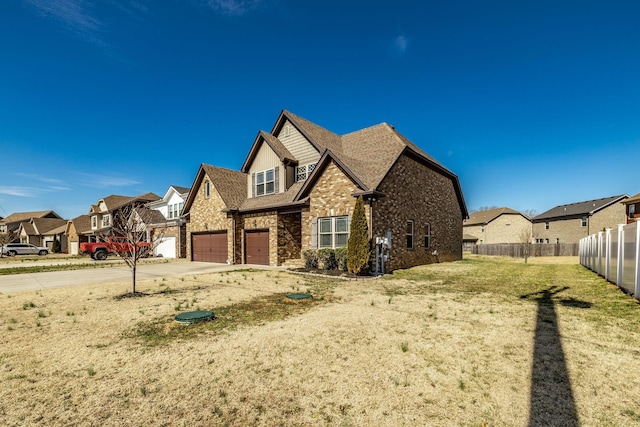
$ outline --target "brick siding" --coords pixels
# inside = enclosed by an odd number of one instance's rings
[[[462,256],[462,211],[456,195],[455,187],[452,180],[406,155],[402,155],[391,169],[379,187],[380,191],[386,195],[373,203],[373,236],[384,236],[387,229],[392,231],[392,247],[389,252],[389,258],[385,270],[391,270],[442,261],[460,260]],[[414,221],[414,249],[406,249],[406,225],[408,220]],[[431,226],[431,239],[429,248],[425,248],[425,226],[428,222]],[[432,253],[437,249],[437,257]]]

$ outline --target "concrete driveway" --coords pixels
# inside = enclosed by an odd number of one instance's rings
[[[121,263],[116,264],[110,263],[101,268],[92,268],[88,269],[7,275],[0,275],[0,293],[5,294],[27,291],[42,290],[62,287],[106,283],[131,283],[131,270],[125,265]],[[260,269],[280,269],[282,268],[257,265],[232,265],[189,261],[183,260],[172,260],[168,262],[152,263],[144,263],[138,266],[137,273],[137,280],[198,274],[226,271],[249,268]]]

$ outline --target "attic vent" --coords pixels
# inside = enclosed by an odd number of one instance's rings
[[[286,137],[290,136],[290,125],[286,124],[283,131],[283,135]]]

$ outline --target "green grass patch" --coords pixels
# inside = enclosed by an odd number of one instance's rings
[[[83,263],[79,264],[76,263],[72,264],[46,265],[38,265],[15,267],[9,267],[0,269],[0,275],[26,274],[43,272],[60,271],[75,270],[104,267],[102,264],[92,263]]]
[[[253,326],[280,320],[303,313],[316,305],[326,303],[325,299],[315,298],[306,302],[297,304],[286,301],[286,293],[264,296],[214,309],[215,320],[206,322],[200,322],[188,325],[181,325],[174,321],[174,316],[170,315],[148,322],[140,322],[133,328],[125,333],[125,337],[140,339],[147,347],[152,347],[166,344],[175,340],[189,340],[208,334],[215,334],[236,329],[242,327]]]

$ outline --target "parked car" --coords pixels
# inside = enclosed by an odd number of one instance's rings
[[[47,255],[49,252],[48,248],[44,247],[39,247],[31,244],[23,243],[10,243],[2,246],[2,254],[10,256],[35,254],[40,255]]]

